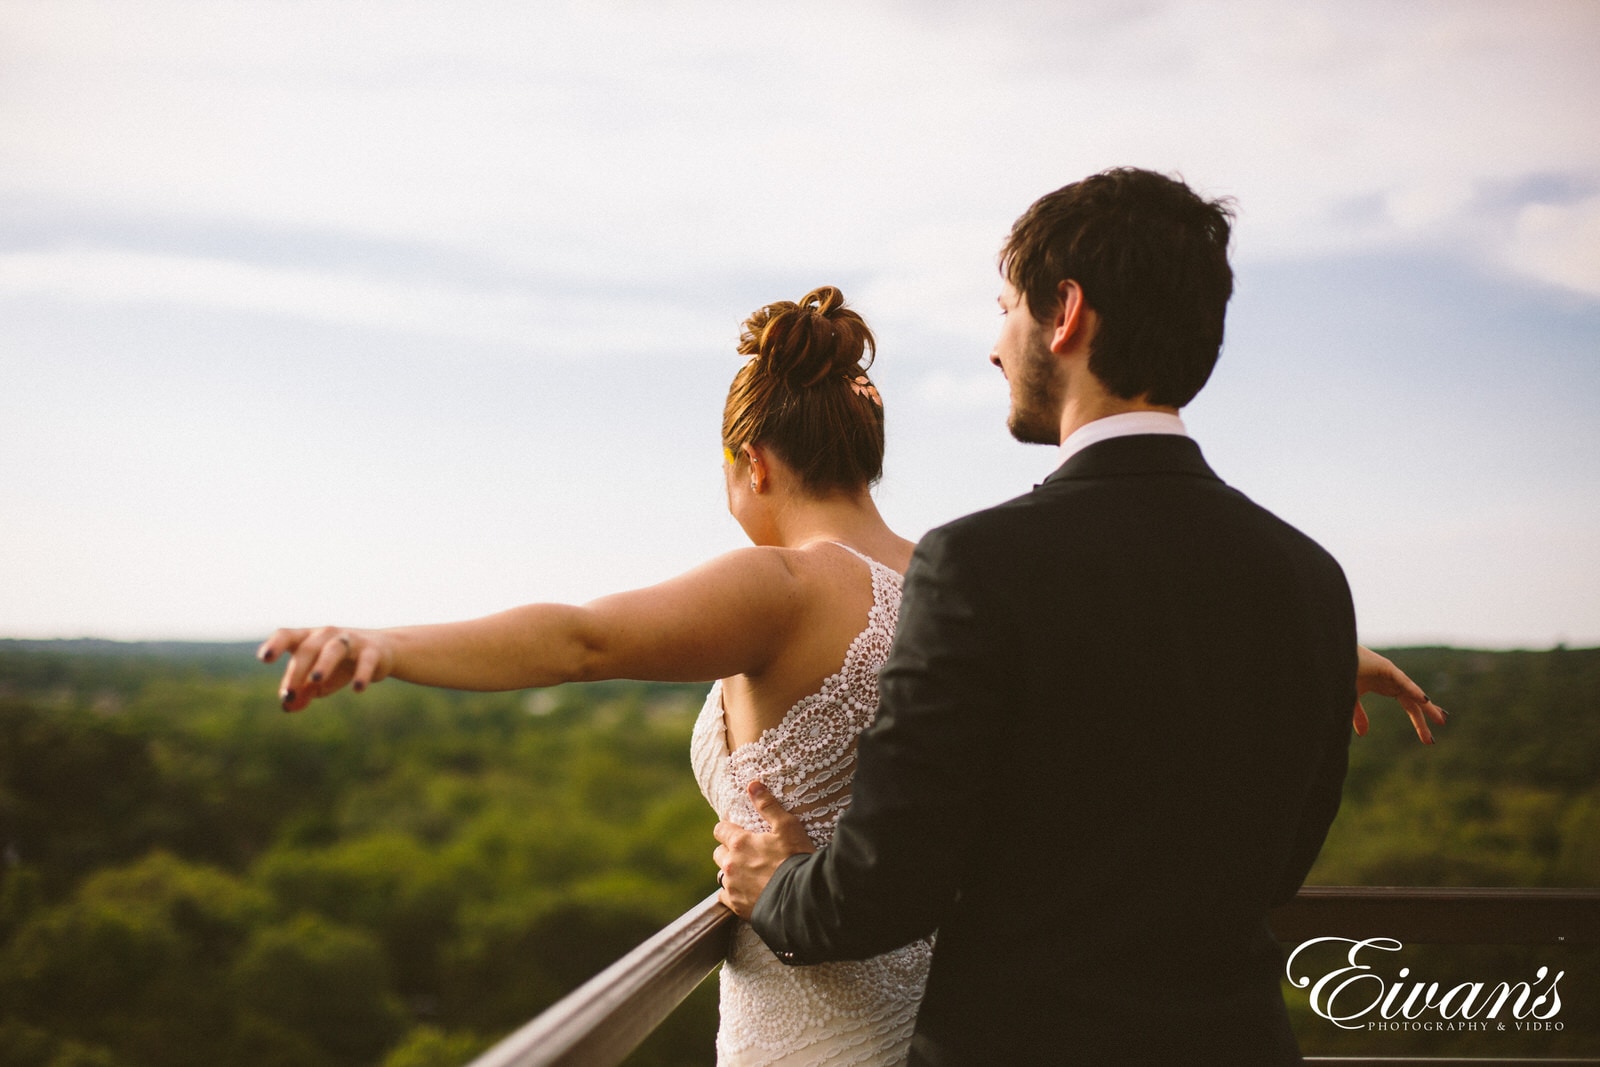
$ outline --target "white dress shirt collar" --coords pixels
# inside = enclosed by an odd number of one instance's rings
[[[1135,411],[1104,417],[1090,422],[1073,431],[1060,445],[1058,466],[1083,449],[1093,444],[1116,437],[1149,434],[1188,436],[1186,428],[1180,417],[1172,413],[1152,411]]]

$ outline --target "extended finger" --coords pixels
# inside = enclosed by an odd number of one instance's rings
[[[315,694],[305,687],[296,690],[292,690],[290,694],[282,699],[281,706],[283,711],[292,713],[302,711],[310,705]]]
[[[1398,699],[1411,701],[1420,704],[1427,703],[1428,699],[1421,687],[1396,667],[1392,670],[1392,679],[1396,691],[1390,694]]]
[[[1427,728],[1427,715],[1422,714],[1422,705],[1410,699],[1401,699],[1400,708],[1411,721],[1411,728],[1415,731],[1419,741],[1427,745],[1434,744],[1434,730]]]
[[[256,655],[263,663],[273,663],[283,652],[292,650],[302,642],[309,631],[302,629],[279,628],[258,649]]]
[[[334,690],[338,686],[330,684],[339,666],[352,656],[353,648],[352,639],[348,633],[340,632],[324,644],[311,669],[309,679],[318,689],[318,694],[323,695]]]
[[[1433,745],[1435,742],[1421,705],[1412,700],[1402,700],[1401,705],[1410,720],[1417,735],[1424,744]]]
[[[293,659],[291,658],[285,665],[279,688],[279,699],[285,711],[295,710],[291,705],[301,696],[303,691],[295,688]]]
[[[314,664],[337,631],[329,626],[309,633],[297,644],[286,666],[279,697],[285,701],[286,710],[292,710],[291,705],[305,706],[299,699],[312,694],[313,686],[308,679]]]
[[[280,706],[284,712],[296,712],[301,711],[308,707],[317,695],[315,686],[308,683],[301,685],[297,688],[286,684],[280,695]]]
[[[352,681],[352,687],[356,693],[361,693],[374,681],[374,677],[380,661],[380,654],[375,645],[368,644],[362,650],[357,659]]]

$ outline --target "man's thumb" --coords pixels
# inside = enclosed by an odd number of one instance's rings
[[[748,792],[758,813],[771,825],[776,829],[784,822],[795,819],[772,793],[759,781],[751,781]]]
[[[805,851],[815,850],[808,834],[798,818],[784,808],[775,795],[759,781],[752,781],[748,789],[748,793],[758,813],[771,827],[773,833],[789,842],[790,847]]]

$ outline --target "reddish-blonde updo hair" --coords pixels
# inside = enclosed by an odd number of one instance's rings
[[[737,352],[750,358],[733,378],[726,403],[722,431],[723,445],[737,464],[745,462],[740,449],[748,443],[771,449],[799,476],[803,488],[813,496],[858,492],[881,479],[884,453],[884,415],[877,392],[865,375],[875,355],[875,339],[860,314],[846,307],[839,288],[823,286],[808,293],[797,303],[782,300],[755,311],[743,324]]]

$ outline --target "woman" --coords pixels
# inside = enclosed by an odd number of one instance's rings
[[[283,710],[296,711],[348,684],[358,691],[387,677],[454,689],[501,690],[610,678],[715,682],[694,731],[695,774],[714,809],[748,827],[764,829],[744,791],[758,776],[823,845],[848,799],[856,736],[877,710],[876,673],[887,654],[913,544],[888,529],[869,494],[882,472],[884,440],[882,401],[865,373],[876,350],[872,332],[835,287],[757,310],[745,323],[737,351],[748,358],[730,386],[723,422],[724,471],[729,509],[756,547],[735,551],[658,586],[610,596],[583,606],[533,604],[470,622],[383,630],[278,630],[259,650],[266,662],[290,652],[281,690]],[[743,923],[722,974],[722,1019],[717,1045],[722,1063],[803,1062],[835,1053],[828,1063],[895,1063],[905,1059],[930,950],[925,941],[874,960],[809,968],[785,968]]]
[[[882,402],[866,374],[876,347],[870,330],[834,287],[757,310],[745,323],[737,351],[748,358],[730,386],[721,433],[728,507],[756,547],[732,552],[666,583],[576,606],[537,603],[469,622],[382,630],[278,630],[259,650],[265,662],[290,653],[281,690],[283,710],[296,711],[348,684],[358,691],[387,677],[458,689],[501,690],[610,678],[714,682],[695,727],[691,754],[700,785],[716,812],[748,829],[766,829],[745,789],[758,779],[804,824],[815,846],[825,844],[849,798],[856,736],[877,713],[876,673],[888,654],[912,543],[890,531],[871,500],[870,487],[881,477],[884,445]],[[740,924],[721,978],[720,1063],[895,1064],[905,1060],[931,953],[926,940],[866,961],[791,968],[779,963],[746,924]],[[1358,685],[1399,696],[1423,735],[1426,699],[1391,663],[1364,651]]]

